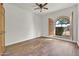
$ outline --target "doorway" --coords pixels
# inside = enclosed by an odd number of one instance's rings
[[[72,41],[72,31],[73,33],[72,28],[72,21],[70,17],[68,16],[60,16],[56,18],[55,19],[55,20],[51,18],[48,18],[49,26],[49,35],[48,36],[53,38],[65,40],[70,41]]]
[[[70,19],[68,16],[60,16],[56,19],[55,26],[55,37],[62,38],[70,40],[71,33],[69,32],[71,32],[70,29],[71,24]]]

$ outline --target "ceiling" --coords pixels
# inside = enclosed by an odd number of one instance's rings
[[[15,5],[21,8],[26,10],[30,10],[34,12],[35,13],[47,13],[52,12],[66,8],[71,7],[75,5],[77,4],[75,3],[48,3],[47,8],[48,6],[48,10],[43,10],[45,11],[41,12],[39,10],[35,10],[33,9],[39,6],[37,6],[33,3],[15,3],[11,5]]]

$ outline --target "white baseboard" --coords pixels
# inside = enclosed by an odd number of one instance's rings
[[[25,41],[30,40],[34,38],[43,37],[47,37],[49,36],[37,36],[28,38],[18,41],[9,43],[4,46],[7,46],[12,45],[17,43]],[[77,43],[78,47],[79,46],[79,42],[71,41],[69,42],[73,42]],[[52,38],[52,37],[48,37],[50,38]],[[62,40],[64,39],[59,39]],[[67,41],[69,40],[64,40]],[[56,38],[55,37],[55,39],[56,39]]]
[[[54,39],[61,40],[72,42],[76,43],[76,41],[69,40],[67,39],[59,38],[55,37],[45,36],[46,37]]]
[[[18,41],[9,43],[4,46],[7,46],[12,45],[17,43],[25,41],[30,40],[34,38],[41,37],[39,36],[35,36],[37,37],[32,37],[28,38]]]

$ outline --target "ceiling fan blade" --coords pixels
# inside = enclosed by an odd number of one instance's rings
[[[48,10],[48,8],[45,7],[43,8]]]
[[[35,8],[34,10],[41,9],[39,8]]]
[[[45,3],[43,6],[43,7],[48,4],[49,3]]]
[[[38,5],[40,4],[36,3],[37,6],[40,6]]]

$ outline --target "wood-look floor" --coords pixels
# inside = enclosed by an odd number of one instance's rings
[[[26,41],[13,45],[9,46],[6,47],[6,51],[4,55],[5,56],[79,56],[79,49],[76,43],[67,42],[62,40],[59,40],[47,38],[40,37],[42,38],[38,38]]]

